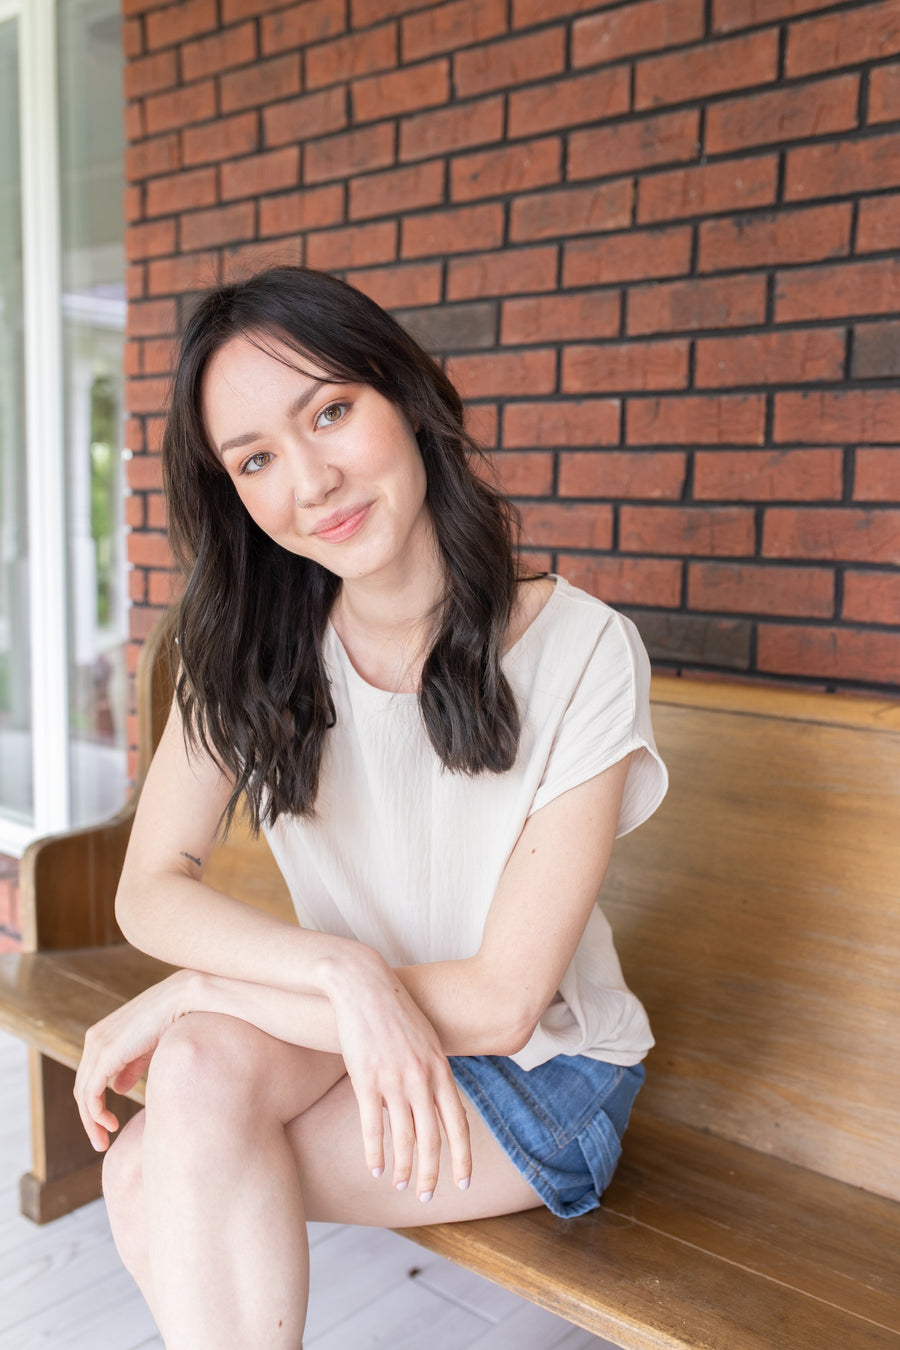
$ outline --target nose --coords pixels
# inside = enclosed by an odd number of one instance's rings
[[[342,481],[342,474],[335,465],[312,462],[305,459],[295,465],[293,477],[293,493],[295,505],[302,509],[309,509],[323,504]]]

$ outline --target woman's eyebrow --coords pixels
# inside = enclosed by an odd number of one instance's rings
[[[288,418],[293,420],[308,404],[324,385],[324,381],[314,380],[307,388],[290,406],[287,411]],[[250,431],[229,439],[220,445],[218,453],[222,456],[229,450],[244,447],[261,438],[263,433]]]

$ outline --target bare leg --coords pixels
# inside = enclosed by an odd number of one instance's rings
[[[472,1107],[469,1111],[474,1163],[471,1190],[461,1193],[443,1171],[431,1204],[421,1204],[411,1188],[401,1194],[390,1185],[390,1158],[384,1176],[376,1182],[365,1168],[357,1104],[339,1057],[304,1050],[273,1039],[235,1019],[197,1013],[179,1022],[164,1038],[151,1066],[147,1113],[127,1129],[110,1154],[105,1174],[113,1232],[124,1260],[142,1288],[162,1330],[168,1350],[247,1350],[280,1345],[298,1350],[309,1291],[305,1217],[386,1226],[405,1226],[507,1212],[539,1204],[538,1198],[500,1149]]]

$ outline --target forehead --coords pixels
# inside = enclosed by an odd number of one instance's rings
[[[241,335],[231,339],[215,352],[208,362],[201,381],[201,410],[204,423],[213,442],[217,444],[224,434],[229,434],[235,418],[258,416],[296,397],[314,384],[332,382],[332,376],[314,361],[305,357],[273,336],[254,340]]]

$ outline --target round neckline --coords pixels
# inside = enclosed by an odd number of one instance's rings
[[[358,671],[351,660],[330,618],[326,625],[326,631],[336,650],[341,667],[348,673],[348,679],[369,697],[381,701],[409,701],[418,699],[417,691],[403,692],[383,689],[366,680]],[[548,578],[554,580],[554,588],[538,612],[512,645],[504,653],[502,659],[504,663],[515,656],[535,631],[541,627],[544,616],[561,594],[566,584],[565,579],[557,574],[549,573]]]

